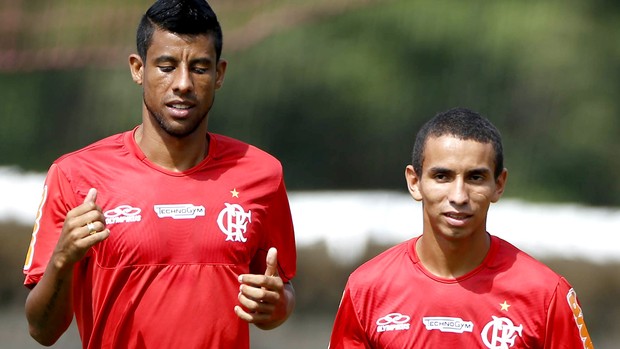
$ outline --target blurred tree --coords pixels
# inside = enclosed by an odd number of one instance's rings
[[[506,195],[535,201],[574,201],[597,205],[620,205],[620,158],[615,153],[620,147],[619,88],[620,48],[607,42],[619,32],[620,7],[613,1],[557,0],[534,1],[372,0],[353,2],[344,0],[268,1],[213,1],[225,31],[224,57],[229,60],[228,77],[211,114],[210,129],[254,143],[277,155],[284,163],[289,189],[404,189],[402,170],[409,160],[414,134],[423,122],[437,112],[458,105],[481,111],[503,131],[510,181]],[[3,155],[0,163],[44,171],[55,157],[107,135],[133,127],[139,120],[140,89],[132,83],[125,64],[142,4],[132,3],[131,17],[115,22],[111,31],[103,19],[120,12],[121,2],[109,6],[91,1],[66,0],[55,3],[20,4],[42,22],[44,10],[54,14],[47,22],[48,36],[34,28],[24,29],[22,46],[45,48],[39,56],[52,58],[54,69],[0,73],[0,87],[6,102],[0,104],[0,146]],[[79,50],[93,48],[91,54],[49,55],[54,42]],[[88,14],[101,14],[91,22],[66,7],[75,2]],[[83,68],[71,69],[57,57],[64,57]],[[109,47],[111,56],[92,54],[102,47]],[[79,23],[51,24],[62,17],[63,21],[80,18]],[[19,28],[25,28],[26,17],[22,12]],[[82,32],[99,33],[93,40]],[[89,30],[78,29],[92,22]],[[57,8],[68,9],[63,15]]]

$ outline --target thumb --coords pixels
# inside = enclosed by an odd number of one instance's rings
[[[94,188],[90,188],[84,200],[84,203],[91,202],[95,202],[97,195],[97,190]]]
[[[266,265],[267,265],[265,273],[266,276],[279,276],[278,269],[277,264],[278,266],[277,259],[277,249],[273,247],[271,247],[268,252],[267,254],[266,261]]]

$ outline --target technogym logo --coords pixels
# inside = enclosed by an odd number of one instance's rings
[[[423,322],[427,330],[438,330],[442,332],[461,333],[468,332],[472,332],[474,327],[473,322],[469,321],[464,321],[463,319],[454,317],[424,317]]]
[[[199,216],[205,216],[205,206],[196,206],[192,204],[170,204],[168,205],[155,205],[154,210],[159,218],[187,219],[194,219]]]

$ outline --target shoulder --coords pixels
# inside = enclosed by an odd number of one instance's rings
[[[413,266],[408,249],[409,241],[405,241],[388,249],[359,266],[349,277],[349,288],[364,289],[380,284],[384,280],[388,281],[393,279],[395,275],[401,272],[409,266]]]
[[[541,261],[537,259],[503,239],[494,236],[493,238],[497,241],[498,245],[497,253],[493,267],[506,268],[512,272],[510,274],[522,280],[523,283],[528,284],[534,288],[542,288],[547,289],[557,287],[558,283],[562,282],[563,277]],[[527,275],[527,278],[523,278],[523,275]]]
[[[54,161],[48,172],[48,176],[53,172],[61,175],[71,182],[78,180],[78,178],[86,179],[104,173],[114,167],[123,167],[125,155],[129,153],[124,142],[124,136],[127,132],[113,135],[100,140],[75,151],[65,154]]]
[[[124,148],[124,144],[123,137],[131,130],[126,132],[117,134],[102,139],[75,151],[63,155],[53,162],[62,167],[69,166],[86,160],[92,162],[102,161],[107,159],[114,154],[114,152]]]
[[[219,161],[234,161],[241,165],[248,167],[249,170],[256,169],[263,171],[267,170],[276,174],[282,172],[282,167],[281,163],[276,157],[265,151],[255,146],[231,137],[218,134],[210,133],[210,136],[215,147],[214,158]]]

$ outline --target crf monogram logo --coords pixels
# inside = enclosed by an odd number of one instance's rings
[[[219,226],[223,233],[227,235],[226,241],[245,242],[248,240],[244,235],[247,230],[247,226],[248,222],[251,222],[251,211],[245,212],[241,206],[237,204],[233,204],[225,203],[225,208],[220,213],[217,220]]]
[[[492,316],[493,320],[488,323],[484,328],[481,334],[482,340],[487,347],[491,349],[507,349],[513,346],[516,338],[516,333],[520,336],[522,335],[523,325],[515,326],[509,318],[499,318],[495,316]]]

